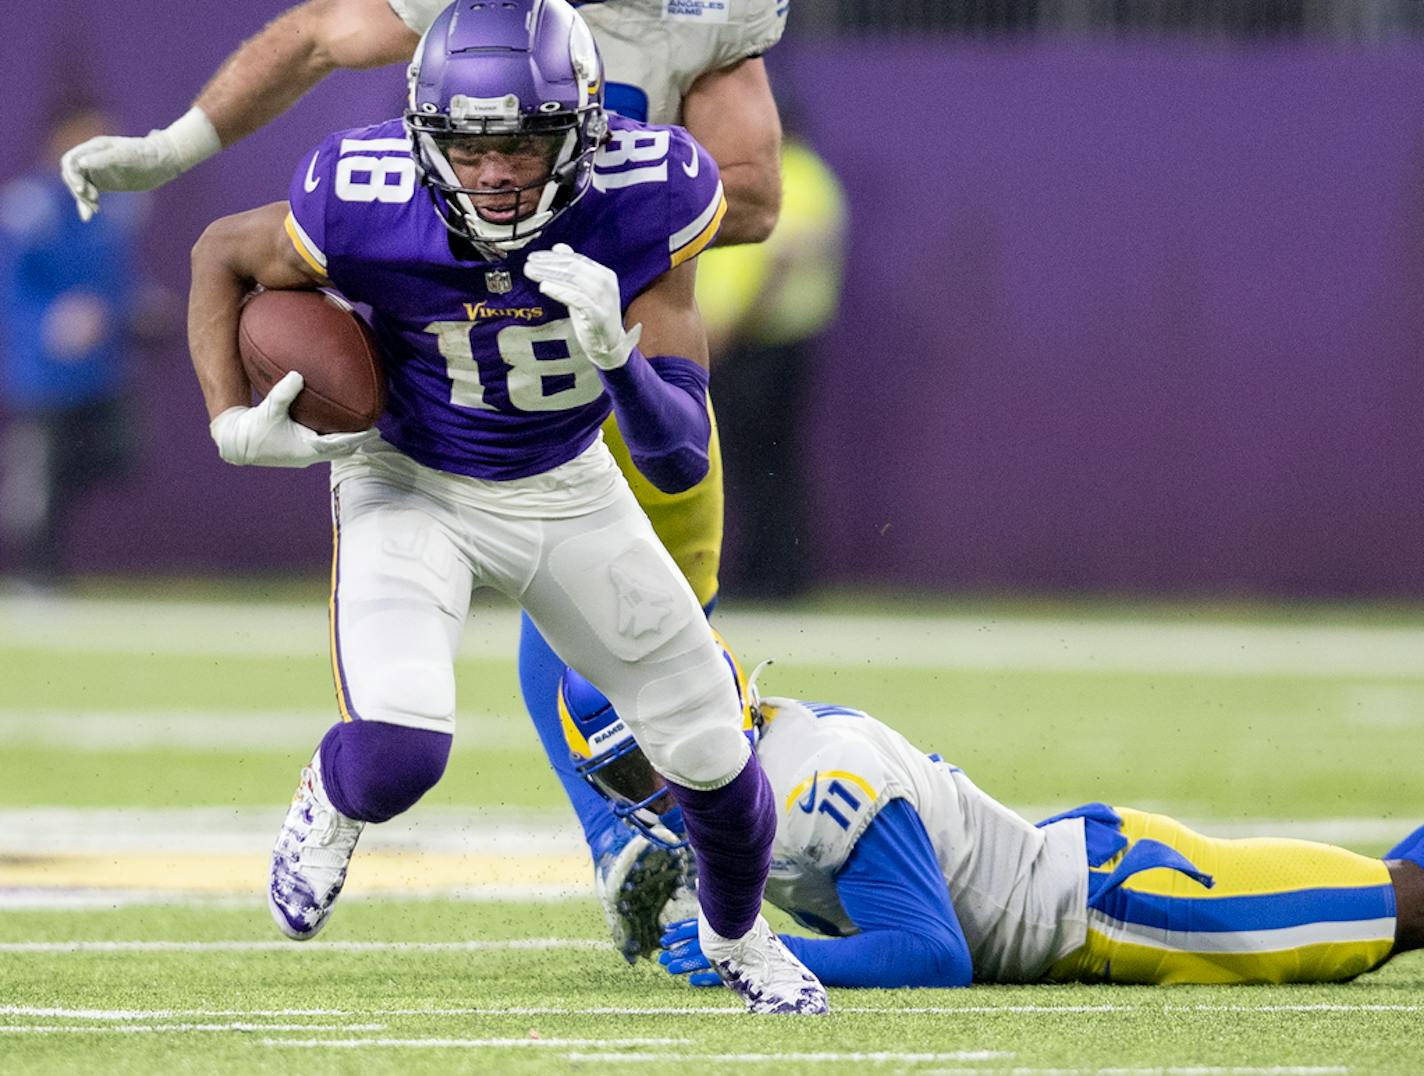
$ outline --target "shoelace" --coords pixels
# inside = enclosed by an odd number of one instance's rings
[[[312,824],[306,839],[301,842],[299,856],[302,867],[339,871],[345,867],[349,858],[350,845],[360,835],[362,823],[344,818],[332,808],[318,806],[314,808]]]

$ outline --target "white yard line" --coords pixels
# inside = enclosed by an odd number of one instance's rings
[[[1095,1069],[1037,1070],[1042,1073],[1060,1072],[1067,1073],[1093,1073],[1099,1076],[1331,1076],[1352,1071],[1348,1066],[1297,1066],[1175,1066],[1142,1068],[1108,1067]]]
[[[1296,1004],[1292,1005],[1268,1004],[1252,1006],[1238,1005],[1213,1005],[1163,1006],[1163,1010],[1169,1012],[1239,1012],[1288,1013],[1348,1013],[1371,1012],[1415,1012],[1424,1011],[1424,1005],[1396,1004],[1350,1004],[1320,1003],[1316,1004]]]
[[[262,1045],[301,1048],[332,1048],[347,1049],[376,1047],[383,1048],[547,1048],[593,1047],[607,1045],[620,1046],[659,1046],[687,1044],[689,1040],[674,1038],[579,1039],[563,1038],[448,1038],[431,1037],[425,1038],[297,1039],[261,1039]],[[698,1056],[689,1054],[668,1056]]]
[[[267,854],[280,821],[279,806],[245,808],[0,808],[0,856],[120,855],[124,853]],[[517,811],[423,807],[364,832],[362,850],[381,852],[584,856],[584,841],[572,814],[564,809]],[[1418,824],[1420,819],[1337,817],[1286,820],[1265,818],[1220,820],[1190,816],[1182,821],[1211,835],[1221,837],[1263,836],[1290,837],[1339,844],[1394,843]],[[1021,805],[1015,808],[1026,819],[1044,818],[1066,805]]]
[[[567,1059],[573,1062],[599,1062],[610,1063],[633,1062],[720,1062],[735,1065],[764,1065],[787,1062],[825,1063],[830,1062],[859,1062],[865,1065],[931,1065],[938,1062],[984,1062],[988,1060],[1006,1060],[1014,1055],[1003,1050],[948,1050],[942,1053],[908,1053],[897,1050],[872,1050],[868,1052],[840,1052],[836,1050],[818,1050],[814,1053],[623,1053],[601,1050],[597,1053],[568,1053]]]
[[[715,1016],[743,1014],[744,1009],[728,996],[728,1004],[721,1006],[668,1006],[646,1007],[609,1006],[587,1007],[469,1007],[341,1010],[331,1009],[219,1010],[183,1010],[75,1009],[21,1006],[0,1006],[0,1015],[74,1020],[121,1021],[191,1020],[230,1017],[260,1018],[317,1017],[451,1017],[484,1016],[489,1017],[526,1016]],[[977,1005],[955,1006],[856,1006],[837,1004],[835,1012],[865,1014],[901,1013],[935,1015],[1014,1013],[1019,1014],[1065,1014],[1138,1012],[1155,1006],[1081,1005]]]
[[[727,1005],[630,1007],[624,1006],[563,1007],[557,1006],[376,1008],[348,1009],[291,1008],[239,1010],[229,1009],[98,1009],[19,1006],[0,1006],[0,1016],[100,1021],[105,1022],[313,1017],[364,1018],[427,1017],[431,1018],[537,1016],[585,1017],[600,1016],[736,1016],[745,1011],[729,997]],[[835,1012],[850,1014],[977,1015],[1009,1014],[1054,1015],[1214,1012],[1271,1013],[1410,1013],[1424,1011],[1424,1005],[1359,1003],[1349,1004],[1174,1005],[1149,1001],[1136,1005],[1104,1004],[1091,1005],[983,1004],[919,1006],[876,1006],[836,1004]],[[590,948],[604,948],[604,942],[588,942]],[[291,943],[271,943],[291,950]],[[505,943],[484,943],[493,947]]]
[[[285,805],[276,802],[270,807],[234,808],[81,808],[47,807],[0,808],[0,855],[45,856],[146,852],[176,854],[269,854]],[[523,811],[423,807],[378,826],[366,828],[361,850],[409,853],[544,855],[585,855],[585,842],[571,810]]]
[[[749,657],[778,657],[790,663],[937,669],[1091,672],[1146,675],[1339,677],[1424,679],[1424,628],[1409,626],[1318,624],[1250,624],[1231,621],[1137,617],[1116,620],[996,616],[991,618],[862,616],[806,612],[739,612],[731,608],[717,614],[718,627]],[[327,637],[324,604],[314,599],[311,605],[188,603],[62,599],[38,602],[0,599],[0,646],[117,653],[172,654],[324,655]],[[478,608],[464,634],[462,653],[468,657],[513,659],[518,618],[511,607]]]
[[[46,1034],[125,1034],[215,1032],[226,1031],[251,1032],[304,1032],[321,1031],[326,1032],[387,1031],[387,1025],[381,1024],[352,1025],[348,1024],[280,1024],[229,1022],[225,1023],[190,1023],[145,1025],[133,1024],[94,1026],[22,1025],[0,1026],[0,1034],[7,1035]]]
[[[188,710],[170,712],[107,710],[69,712],[46,709],[0,709],[0,743],[12,746],[64,748],[72,752],[133,752],[161,749],[219,748],[225,751],[252,750],[279,751],[293,749],[309,752],[335,720],[334,709],[282,712]],[[527,715],[522,712],[479,712],[462,708],[459,717],[459,750],[522,747],[537,749],[537,738]]]
[[[0,911],[79,912],[137,907],[172,905],[220,909],[256,910],[265,908],[265,897],[253,895],[253,889],[222,894],[203,893],[180,889],[163,890],[125,889],[58,889],[45,887],[0,889]],[[431,887],[415,893],[407,892],[396,894],[388,890],[343,891],[342,903],[377,901],[445,901],[475,904],[504,903],[559,903],[589,898],[592,889],[587,885],[510,885],[491,884],[475,887]]]
[[[442,942],[384,942],[328,941],[308,943],[295,943],[288,941],[106,941],[16,942],[0,943],[0,953],[45,953],[62,954],[108,952],[273,952],[300,953],[303,958],[320,953],[384,952],[408,953],[544,950],[602,950],[607,948],[608,942],[591,939],[536,938],[504,940],[477,940]]]
[[[569,1052],[563,1056],[570,1061],[617,1062],[622,1061],[707,1062],[722,1061],[745,1062],[817,1062],[846,1061],[872,1063],[925,1063],[1004,1060],[1013,1057],[1014,1053],[988,1050],[923,1053],[899,1052],[795,1052],[756,1054],[677,1052],[625,1052],[601,1050],[589,1053]],[[402,1039],[262,1039],[266,1046],[312,1049],[337,1048],[345,1049],[378,1048],[449,1048],[534,1046],[553,1047],[590,1046],[611,1047],[636,1045],[637,1040],[479,1039],[430,1037]],[[648,1045],[661,1045],[655,1040],[642,1040]]]

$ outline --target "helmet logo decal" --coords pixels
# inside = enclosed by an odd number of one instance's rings
[[[448,106],[451,120],[456,124],[473,119],[491,119],[514,120],[518,117],[520,105],[518,97],[511,93],[502,97],[490,98],[482,98],[456,94],[451,97]]]
[[[624,722],[620,719],[594,734],[589,741],[590,747],[595,748],[601,747],[611,742],[622,738],[629,734]]]

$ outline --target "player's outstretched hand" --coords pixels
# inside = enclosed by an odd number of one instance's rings
[[[661,951],[658,960],[672,976],[687,975],[689,984],[696,987],[719,987],[723,983],[701,950],[698,935],[698,920],[694,917],[669,924],[660,940]]]
[[[298,468],[348,455],[378,434],[374,429],[353,433],[322,435],[292,420],[288,413],[293,401],[303,388],[304,382],[300,373],[292,370],[276,383],[263,401],[255,407],[236,406],[222,412],[210,423],[210,432],[222,458],[230,464]]]
[[[621,300],[618,277],[612,269],[575,252],[566,244],[557,244],[549,251],[536,251],[527,256],[525,274],[537,283],[542,294],[567,306],[576,340],[591,362],[600,369],[610,370],[623,367],[641,335],[641,324],[625,332],[622,320]]]
[[[163,132],[155,131],[144,137],[99,136],[68,150],[61,159],[61,174],[75,199],[80,218],[87,221],[98,212],[100,191],[140,191],[153,189],[175,178],[182,170],[163,142],[155,138]]]
[[[100,191],[144,191],[163,185],[221,149],[220,137],[205,114],[195,107],[167,128],[151,131],[143,137],[101,136],[90,139],[68,150],[61,159],[61,175],[73,196],[81,219],[88,222],[98,211]]]

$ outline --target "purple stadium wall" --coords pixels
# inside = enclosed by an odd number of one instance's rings
[[[1235,47],[1143,42],[1002,45],[790,42],[775,52],[777,83],[801,101],[807,129],[848,185],[854,218],[847,290],[808,400],[817,560],[824,580],[947,587],[1221,593],[1424,595],[1424,369],[1417,356],[1424,323],[1424,95],[1419,50],[1343,51],[1316,46]],[[322,473],[241,472],[219,464],[208,442],[198,393],[181,348],[141,372],[149,466],[137,485],[99,495],[84,511],[72,558],[88,570],[230,570],[319,566],[329,549]],[[0,86],[15,107],[0,116],[6,146],[32,145],[43,92],[66,76],[119,92],[115,108],[135,131],[175,116],[228,48],[281,3],[158,5],[138,0],[69,0],[47,38],[35,30],[0,43]],[[392,71],[338,75],[279,123],[160,192],[148,261],[168,285],[185,288],[187,249],[211,217],[283,196],[290,169],[321,131],[395,112],[401,79]],[[59,32],[80,43],[93,69],[54,65]]]

